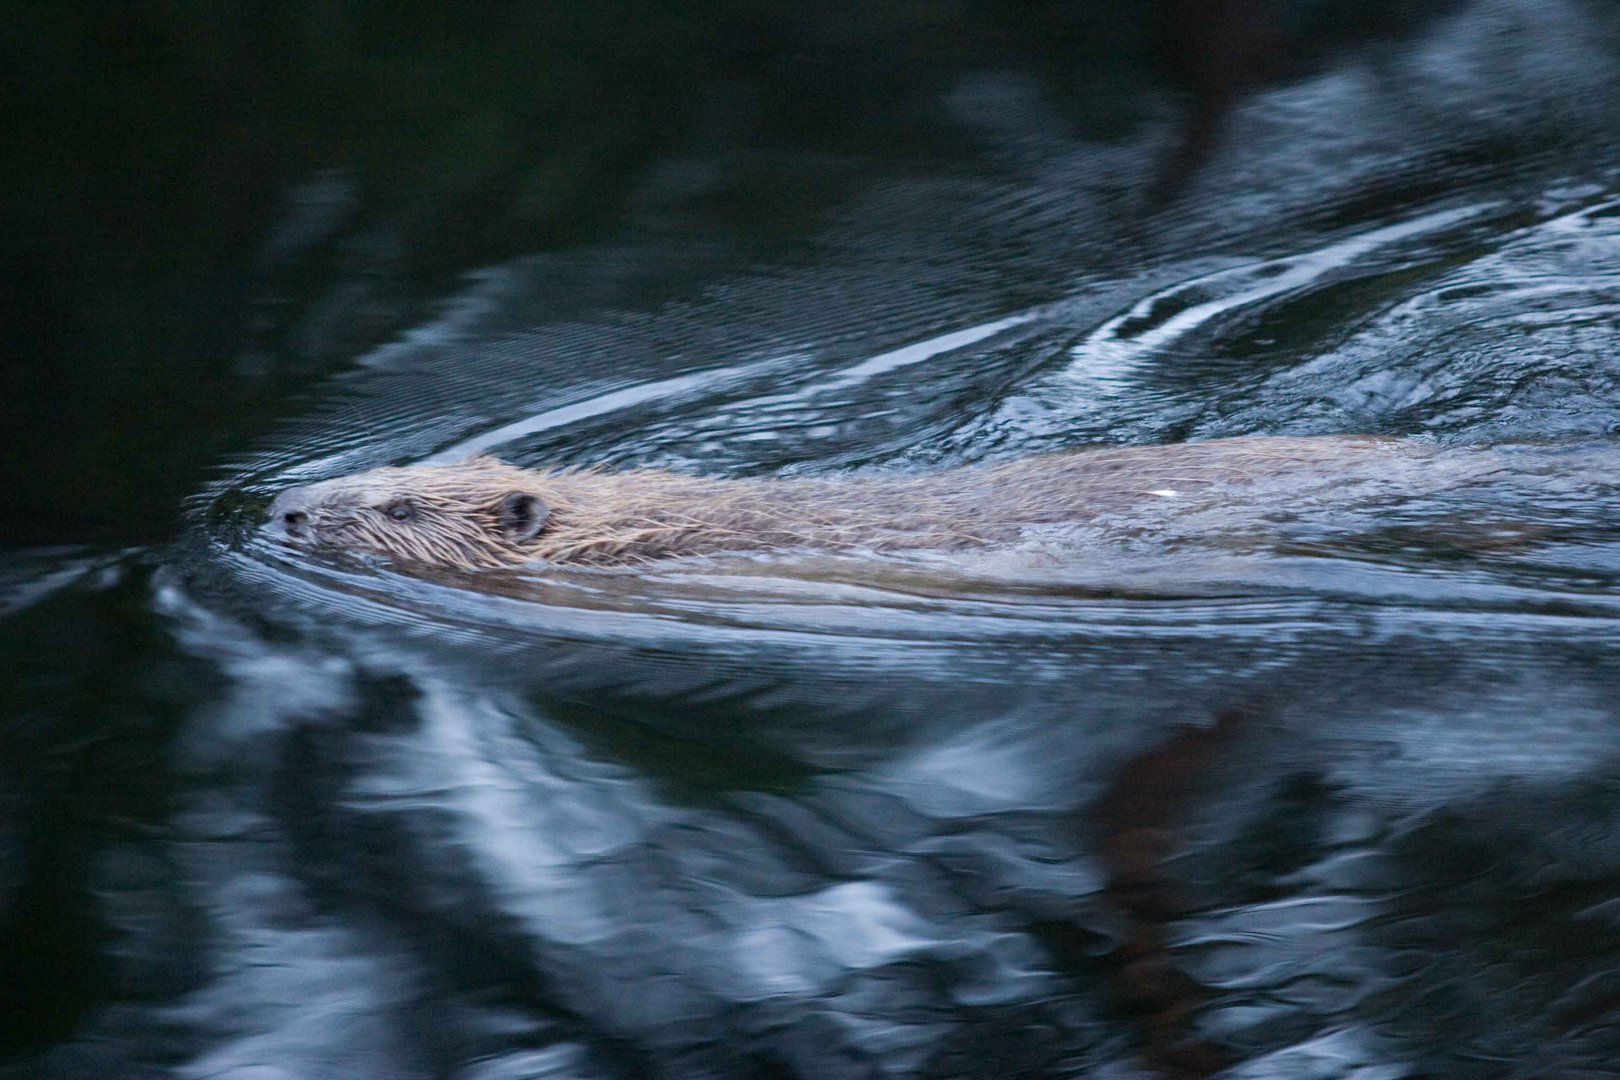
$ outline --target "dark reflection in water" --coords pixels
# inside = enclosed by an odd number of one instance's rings
[[[1329,4],[1159,5],[1100,19],[1060,5],[1022,16],[991,4],[928,16],[906,4],[855,17],[733,9],[736,33],[668,12],[636,25],[469,14],[445,46],[513,34],[494,68],[535,56],[537,27],[626,41],[615,67],[556,75],[557,127],[508,147],[500,107],[426,116],[422,101],[477,101],[483,81],[417,90],[403,160],[324,133],[367,165],[278,153],[236,241],[172,237],[243,275],[219,363],[100,370],[76,344],[68,391],[101,388],[180,446],[146,462],[140,441],[83,447],[88,411],[60,438],[109,500],[79,513],[47,467],[40,514],[8,536],[107,544],[11,550],[0,568],[0,1076],[334,1077],[931,1076],[1529,1077],[1603,1075],[1620,1059],[1615,664],[1620,635],[1615,332],[1620,273],[1612,12],[1602,5],[1489,1],[1344,23]],[[1096,444],[1346,431],[1424,438],[1478,468],[1322,489],[1266,488],[1246,506],[1043,531],[1008,549],[901,560],[785,553],[605,571],[413,576],[374,562],[294,558],[255,528],[277,489],[373,465],[493,452],[521,464],[639,464],[726,475],[796,475],[947,467]],[[325,32],[288,44],[288,15],[260,13],[254,49],[318,51],[338,71],[395,33],[339,4]],[[269,381],[188,414],[187,407],[252,369]],[[78,261],[101,249],[82,222],[50,241]],[[169,489],[195,493],[179,536],[164,537]],[[387,113],[382,93],[335,109],[358,126]],[[675,99],[669,87],[699,75],[714,115]],[[558,162],[553,187],[521,197],[539,162]],[[250,445],[205,480],[190,464]],[[22,464],[52,448],[33,420]],[[386,63],[353,85],[387,89]]]

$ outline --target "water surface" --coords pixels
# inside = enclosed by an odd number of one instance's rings
[[[1169,125],[1108,139],[1075,133],[1014,75],[965,79],[943,103],[978,126],[979,150],[949,168],[887,170],[804,229],[750,245],[643,230],[486,266],[415,325],[319,382],[188,502],[185,532],[165,545],[16,551],[0,569],[0,650],[14,663],[0,892],[17,927],[11,1075],[220,1077],[1051,1076],[1595,1076],[1620,1058],[1613,962],[1620,953],[1617,661],[1620,191],[1611,161],[1614,67],[1587,41],[1614,30],[1597,7],[1541,4],[1535,32],[1503,37],[1533,6],[1469,5],[1394,45],[1254,93],[1179,202],[1144,208]],[[655,466],[718,475],[834,475],[946,468],[1094,445],[1356,432],[1407,437],[1503,464],[1469,483],[1397,484],[1358,499],[1272,497],[1267,513],[1038,536],[1009,550],[896,560],[787,554],[599,571],[421,577],[375,562],[297,558],[257,531],[279,488],[377,465],[493,453],[523,465]]]

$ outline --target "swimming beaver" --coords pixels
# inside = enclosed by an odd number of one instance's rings
[[[287,542],[382,554],[403,562],[453,568],[512,566],[542,560],[558,564],[623,565],[676,556],[792,547],[865,550],[954,549],[1017,540],[1030,525],[1088,520],[1147,504],[1239,499],[1259,479],[1304,477],[1331,486],[1351,478],[1375,479],[1404,461],[1426,471],[1434,446],[1404,439],[1351,437],[1250,437],[1151,447],[1093,449],[923,474],[832,478],[704,478],[661,471],[525,470],[483,456],[456,465],[384,468],[283,491],[269,508],[270,523]]]

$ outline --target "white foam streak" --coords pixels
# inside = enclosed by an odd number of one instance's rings
[[[1303,254],[1230,268],[1179,283],[1141,299],[1128,310],[1103,324],[1070,350],[1074,360],[1064,371],[1065,380],[1104,387],[1124,380],[1159,350],[1222,314],[1304,287],[1382,247],[1451,226],[1486,212],[1491,204],[1483,204],[1427,214]],[[1154,310],[1177,296],[1195,291],[1216,294],[1213,299],[1191,305],[1162,321],[1154,319]],[[1126,330],[1134,324],[1149,324],[1138,333]]]
[[[700,370],[665,379],[633,385],[541,412],[460,441],[425,460],[429,464],[447,464],[481,454],[514,440],[643,405],[717,393],[728,386],[751,381],[768,374],[786,372],[807,362],[805,354],[793,354],[726,368]],[[941,335],[874,356],[832,373],[830,377],[807,384],[798,393],[805,396],[845,389],[876,377],[972,345],[1037,317],[1035,312],[1027,312]]]

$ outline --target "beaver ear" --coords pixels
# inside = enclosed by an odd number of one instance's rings
[[[497,513],[499,528],[508,540],[520,543],[530,541],[540,534],[550,514],[550,508],[535,495],[525,492],[512,492],[501,501]]]

